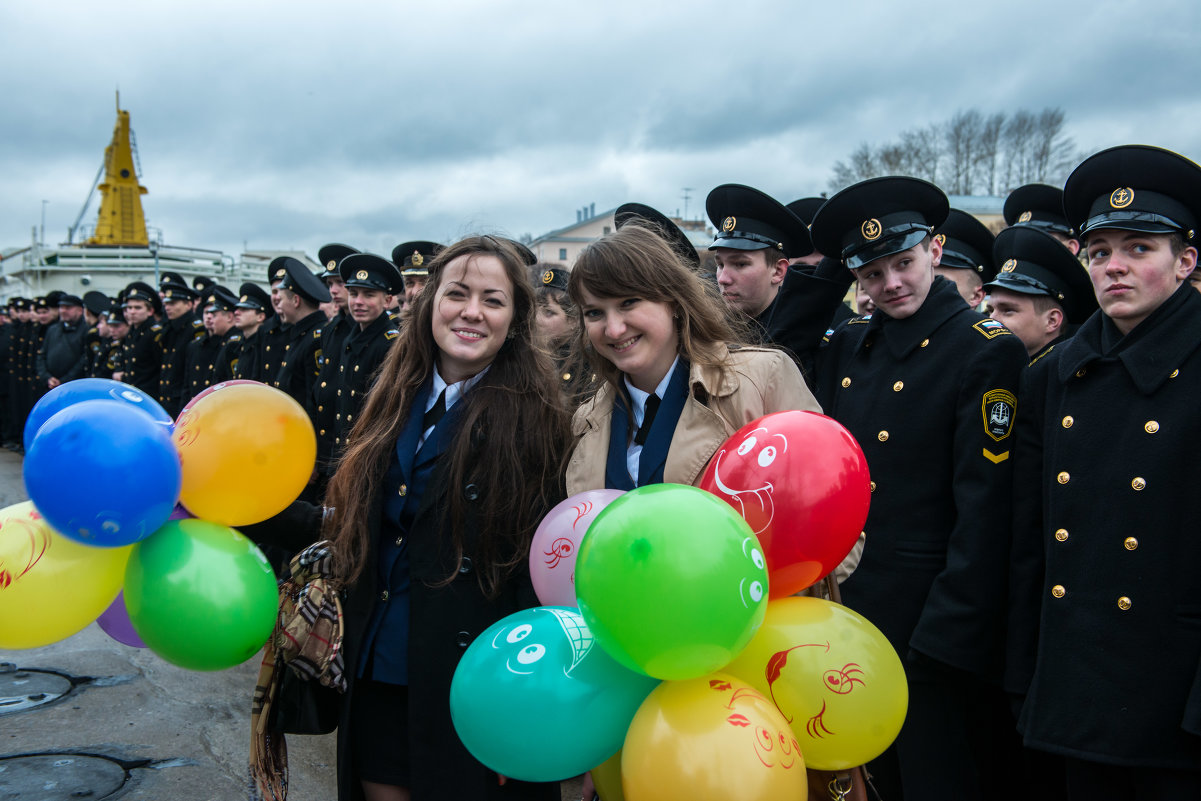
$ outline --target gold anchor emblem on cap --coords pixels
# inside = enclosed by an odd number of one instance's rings
[[[248,296],[246,295],[242,295],[239,300],[239,302],[244,302],[248,301]]]
[[[733,216],[729,216],[724,219],[722,226],[723,231],[728,233],[734,230],[736,226],[736,218]]]
[[[282,278],[286,273],[286,269],[280,268],[275,274],[275,278]]]
[[[369,273],[365,270],[359,270],[356,274],[356,279],[360,280],[364,280],[368,278]]]
[[[877,219],[873,218],[863,222],[861,226],[861,233],[864,238],[869,241],[877,239],[881,233],[881,225]]]
[[[544,271],[541,277],[543,284],[549,284],[553,281],[554,277],[553,271],[548,269],[549,270]]]
[[[1017,264],[1016,259],[1011,258],[1004,262],[1001,268],[1001,272],[1007,273],[1012,272],[1016,269]]]
[[[941,245],[939,246],[945,246],[946,242],[946,234],[939,234],[934,237],[936,241]]]
[[[424,262],[424,259],[421,253],[415,250],[411,259],[411,265],[418,267],[422,266]]]
[[[336,260],[332,259],[327,262],[327,270],[333,270],[336,266]]]
[[[1032,211],[1024,211],[1018,218],[1018,222],[1029,222],[1032,218]]]
[[[1128,207],[1132,202],[1134,198],[1134,192],[1130,187],[1116,189],[1111,193],[1109,201],[1111,206],[1116,209],[1122,209]]]

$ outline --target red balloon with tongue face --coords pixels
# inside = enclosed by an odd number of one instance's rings
[[[743,517],[761,541],[766,556],[771,599],[786,597],[815,583],[837,567],[854,546],[866,520],[870,499],[870,480],[866,460],[857,442],[841,424],[826,416],[812,412],[795,410],[769,414],[742,427],[721,446],[708,466],[699,486],[732,505]]]

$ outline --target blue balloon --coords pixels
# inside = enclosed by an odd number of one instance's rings
[[[66,382],[51,390],[38,401],[28,415],[23,434],[24,448],[28,451],[41,428],[56,413],[74,404],[89,400],[106,399],[119,401],[142,411],[171,431],[173,427],[173,420],[155,399],[140,389],[111,379],[87,378]]]
[[[512,614],[486,629],[467,649],[453,677],[450,694],[452,720],[462,743],[480,762],[500,774],[525,781],[558,781],[580,774],[605,761],[621,748],[628,728],[639,706],[660,681],[630,670],[617,663],[596,642],[578,610],[567,607],[535,607]]]
[[[46,421],[24,457],[23,474],[27,494],[49,525],[64,535],[86,545],[106,547],[126,546],[144,539],[165,523],[172,513],[181,488],[181,464],[167,427],[129,404],[111,400],[90,400],[70,405]]]

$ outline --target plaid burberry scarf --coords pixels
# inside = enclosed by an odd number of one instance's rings
[[[314,680],[341,693],[347,689],[342,650],[343,618],[330,544],[327,540],[313,544],[296,555],[290,563],[290,577],[280,586],[279,611],[275,628],[266,645],[252,702],[251,740],[250,749],[251,799],[286,801],[288,781],[286,742],[283,733],[272,730],[273,707],[278,697],[282,669],[289,666],[301,679]]]

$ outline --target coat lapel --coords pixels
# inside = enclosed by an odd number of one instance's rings
[[[688,398],[689,370],[688,362],[681,360],[674,371],[659,409],[652,422],[651,428],[639,459],[639,486],[655,483],[662,483],[664,479],[664,469],[671,443],[682,411]]]
[[[605,475],[605,488],[627,490],[634,490],[634,482],[629,473],[626,459],[629,439],[629,415],[625,405],[620,398],[614,397],[609,421],[610,432]]]

